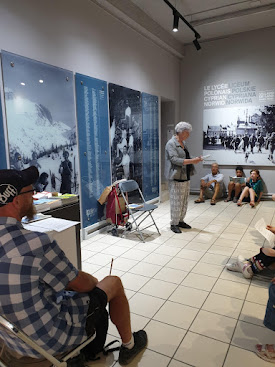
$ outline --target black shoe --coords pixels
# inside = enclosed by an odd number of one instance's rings
[[[182,228],[189,229],[193,228],[192,227],[186,223],[184,222],[179,222],[178,226]]]
[[[122,345],[120,348],[119,357],[119,361],[120,365],[126,365],[130,363],[136,355],[140,352],[146,347],[148,338],[146,332],[143,330],[139,330],[138,332],[134,332],[133,334],[134,340],[134,346],[131,350],[127,348]]]
[[[176,233],[181,233],[181,231],[178,225],[171,225],[171,227],[170,227],[173,232]]]

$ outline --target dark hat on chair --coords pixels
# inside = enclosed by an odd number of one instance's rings
[[[24,170],[20,171],[12,169],[8,169],[0,170],[0,207],[9,203],[13,201],[14,197],[16,197],[24,187],[28,186],[35,183],[39,176],[38,170],[34,165]]]

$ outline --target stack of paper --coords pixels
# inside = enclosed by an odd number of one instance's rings
[[[270,231],[267,229],[266,228],[266,224],[263,218],[262,218],[255,224],[255,228],[267,239],[268,243],[267,245],[265,241],[265,243],[264,247],[269,247],[273,248],[274,246],[275,235]]]

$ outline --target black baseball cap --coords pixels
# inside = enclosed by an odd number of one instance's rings
[[[28,186],[35,183],[39,176],[39,171],[34,165],[28,168],[21,171],[12,169],[8,169],[0,170],[0,207],[1,207],[13,201],[14,197],[16,197],[24,187]]]

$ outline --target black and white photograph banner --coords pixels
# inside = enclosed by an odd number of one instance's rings
[[[11,168],[21,170],[33,165],[39,169],[40,176],[35,186],[36,191],[57,191],[63,193],[78,193],[79,185],[78,155],[76,135],[76,126],[74,92],[74,81],[72,72],[10,53],[2,51],[2,62],[8,136],[10,163]]]
[[[111,152],[112,182],[122,179],[133,179],[137,182],[142,190],[142,117],[141,92],[113,84],[109,84],[110,136]]]
[[[206,163],[216,162],[225,165],[234,165],[238,164],[242,165],[275,166],[275,88],[259,88],[253,83],[249,81],[239,81],[239,82],[216,84],[209,85],[204,87],[203,135],[203,155],[211,155],[207,158]]]

